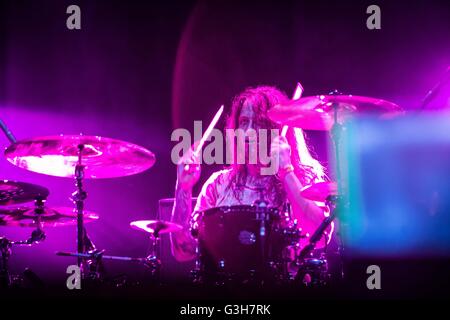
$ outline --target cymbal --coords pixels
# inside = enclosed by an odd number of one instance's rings
[[[82,158],[82,164],[84,167],[84,178],[93,179],[121,177],[136,174],[146,170],[153,166],[155,162],[155,155],[151,152],[142,147],[128,142],[97,136],[69,135],[54,136],[38,137],[20,141],[13,144],[6,149],[5,154],[8,161],[17,166],[27,170],[48,175],[62,177],[75,177],[75,167],[78,162],[78,155],[79,151],[78,146],[83,145]]]
[[[175,223],[165,221],[157,220],[142,220],[138,221],[134,221],[130,223],[130,225],[133,229],[140,230],[150,233],[155,234],[160,234],[176,232],[180,231],[184,228],[182,226]]]
[[[13,205],[30,202],[39,199],[46,199],[49,194],[49,190],[41,186],[33,184],[21,182],[5,180],[0,180],[0,205],[5,206]]]
[[[27,227],[36,227],[39,225],[38,220],[39,218],[41,227],[54,227],[72,225],[77,225],[77,214],[73,208],[65,207],[60,207],[52,208],[44,207],[41,214],[36,213],[36,209],[28,207],[16,207],[18,208],[6,209],[0,208],[0,226]],[[84,211],[83,220],[85,222],[90,222],[98,219],[100,217],[96,214],[91,212]]]
[[[315,201],[321,202],[325,202],[329,196],[338,195],[338,190],[336,182],[319,182],[312,185],[307,186],[301,189],[301,194],[304,198]]]
[[[270,119],[281,124],[301,128],[307,130],[330,130],[334,123],[334,106],[337,106],[338,115],[337,119],[340,124],[343,121],[348,117],[357,113],[375,114],[380,116],[380,118],[389,118],[403,113],[403,110],[397,105],[391,102],[384,100],[370,97],[347,95],[321,95],[315,96],[305,97],[282,104],[277,105],[270,109],[267,114]]]

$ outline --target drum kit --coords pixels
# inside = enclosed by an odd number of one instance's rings
[[[157,251],[161,234],[177,233],[183,229],[180,225],[168,221],[148,220],[131,222],[130,227],[150,234],[152,242],[151,254],[144,258],[135,258],[104,255],[104,250],[98,250],[88,236],[84,223],[98,220],[99,216],[83,209],[87,194],[83,186],[85,179],[97,179],[121,177],[140,173],[152,167],[155,162],[155,155],[144,148],[131,143],[97,136],[69,135],[49,136],[17,141],[2,121],[2,128],[12,144],[4,150],[6,159],[15,166],[37,173],[73,179],[76,188],[70,199],[74,202],[74,208],[55,208],[44,205],[50,193],[45,187],[27,183],[4,180],[0,182],[0,227],[34,227],[30,238],[23,241],[12,241],[0,236],[1,261],[0,266],[0,285],[11,285],[8,263],[13,245],[31,245],[45,240],[44,228],[73,225],[77,227],[76,252],[58,252],[57,255],[76,257],[83,279],[99,279],[101,259],[109,259],[139,262],[149,267],[156,277],[161,266]],[[289,212],[268,207],[264,199],[252,205],[214,208],[201,213],[198,235],[198,257],[194,272],[194,281],[221,283],[231,280],[241,283],[271,279],[282,282],[299,281],[305,284],[325,283],[327,275],[327,261],[323,256],[318,258],[311,256],[316,244],[322,239],[327,228],[335,218],[339,186],[334,182],[321,182],[304,188],[298,191],[304,198],[325,203],[331,208],[331,213],[322,223],[311,237],[303,235],[297,221],[292,219]],[[340,130],[347,117],[361,113],[374,113],[384,118],[403,113],[399,106],[387,101],[359,96],[334,94],[300,98],[272,108],[268,113],[269,118],[283,125],[310,130],[325,130],[331,132],[333,141],[338,144]],[[339,155],[336,147],[336,161],[339,161]],[[307,245],[301,245],[301,241],[307,241]]]

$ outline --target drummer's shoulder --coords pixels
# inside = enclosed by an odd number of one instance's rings
[[[232,168],[226,168],[221,170],[220,170],[213,173],[211,175],[208,179],[205,184],[220,183],[222,183],[228,181],[232,172]]]
[[[228,185],[228,181],[230,180],[231,169],[227,169],[223,169],[215,172],[211,174],[211,175],[203,185],[200,193],[199,198],[203,198],[205,196],[211,198],[217,197],[221,191],[223,186]]]

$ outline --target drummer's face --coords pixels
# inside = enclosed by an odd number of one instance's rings
[[[248,164],[249,162],[249,143],[252,136],[250,133],[250,130],[256,130],[255,125],[256,115],[254,111],[251,103],[245,102],[243,106],[239,115],[238,122],[238,129],[244,130],[246,136],[245,141],[245,163]]]
[[[239,115],[238,122],[238,129],[243,130],[246,134],[245,152],[245,156],[246,164],[250,164],[250,159],[249,152],[252,152],[254,158],[258,154],[257,148],[259,147],[258,142],[259,142],[257,137],[260,129],[265,129],[264,126],[258,118],[256,113],[251,102],[245,102],[243,106]],[[252,141],[255,144],[251,144]],[[259,158],[257,157],[252,159]],[[253,163],[257,165],[259,164]]]
[[[245,102],[241,110],[238,121],[238,128],[243,130],[246,132],[250,129],[256,130],[259,129],[256,125],[256,115],[250,102]]]

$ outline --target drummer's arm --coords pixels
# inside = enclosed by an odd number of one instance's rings
[[[175,195],[175,202],[172,214],[172,222],[182,225],[184,229],[178,233],[171,234],[171,243],[172,253],[176,260],[181,261],[188,261],[195,258],[196,250],[196,241],[191,235],[189,222],[191,217],[192,207],[192,189],[183,189],[177,185]]]
[[[292,207],[294,218],[298,218],[300,220],[299,214],[301,213],[302,216],[301,219],[306,219],[316,226],[318,226],[322,221],[324,217],[324,210],[313,201],[307,199],[301,196],[300,191],[303,187],[303,186],[294,171],[290,171],[282,177],[283,184],[287,194],[287,197]]]
[[[301,196],[300,191],[303,186],[300,179],[296,174],[291,159],[291,148],[285,136],[277,136],[272,140],[271,149],[271,157],[278,157],[279,164],[277,175],[282,182],[293,211],[293,216],[299,220],[308,220],[308,225],[319,225],[324,216],[324,212],[322,208],[318,206],[315,202],[307,199]]]

